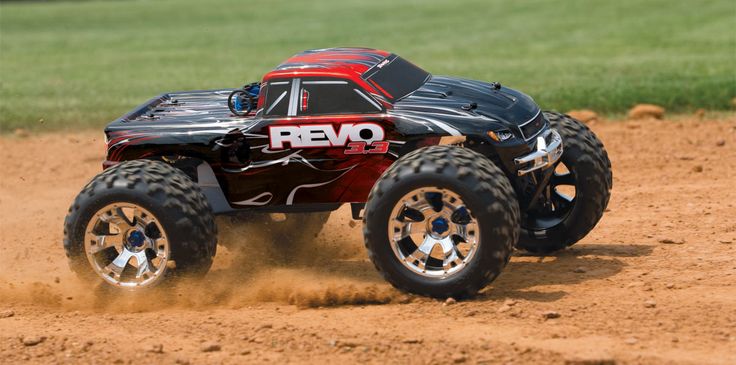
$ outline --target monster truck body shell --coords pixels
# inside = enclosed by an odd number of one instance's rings
[[[562,153],[560,137],[550,126],[540,109],[529,96],[498,84],[432,75],[395,55],[384,51],[359,48],[334,48],[306,51],[294,56],[263,77],[257,105],[247,116],[232,115],[227,106],[230,89],[167,93],[155,98],[109,124],[106,129],[107,149],[105,168],[130,159],[161,159],[182,169],[200,185],[215,213],[249,209],[280,211],[332,210],[342,203],[365,203],[371,189],[382,173],[400,157],[421,147],[440,144],[461,144],[490,158],[512,179],[555,163]]]

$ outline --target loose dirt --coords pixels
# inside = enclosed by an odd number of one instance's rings
[[[594,111],[586,109],[582,109],[578,110],[571,110],[566,113],[570,116],[586,124],[589,124],[593,122],[596,122],[601,119],[599,115]]]
[[[69,271],[61,245],[63,217],[76,192],[100,169],[104,143],[100,132],[0,136],[0,363],[236,363],[268,362],[347,363],[553,363],[736,364],[736,164],[736,115],[718,120],[684,119],[599,122],[591,126],[609,149],[614,171],[614,190],[609,208],[597,229],[574,247],[544,258],[517,252],[503,274],[476,299],[465,301],[439,301],[407,295],[387,286],[365,258],[359,224],[350,226],[349,209],[336,211],[321,234],[287,265],[269,258],[273,248],[263,247],[255,236],[219,218],[221,241],[241,241],[246,247],[233,253],[220,246],[215,265],[205,280],[136,296],[109,297],[103,289],[83,284]]]
[[[631,108],[628,113],[628,117],[631,119],[647,119],[651,118],[656,119],[664,119],[665,109],[662,107],[657,105],[649,104],[638,104]]]

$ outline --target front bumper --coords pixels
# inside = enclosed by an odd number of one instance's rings
[[[563,147],[561,137],[557,131],[550,128],[537,137],[536,147],[536,151],[526,155],[514,159],[518,175],[522,176],[532,172],[552,166],[560,159],[563,153]]]

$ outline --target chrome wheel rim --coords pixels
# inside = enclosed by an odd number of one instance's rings
[[[147,210],[133,203],[115,203],[104,207],[95,213],[86,228],[84,244],[86,255],[94,271],[103,279],[110,284],[121,287],[132,288],[156,285],[164,275],[168,267],[170,252],[169,244],[165,231],[156,217]]]
[[[447,189],[435,188],[421,188],[412,191],[401,198],[392,211],[389,221],[388,234],[393,252],[402,264],[413,272],[426,277],[445,278],[455,275],[465,269],[477,252],[480,242],[480,232],[478,223],[459,195]]]

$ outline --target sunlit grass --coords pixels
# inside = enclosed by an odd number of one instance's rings
[[[499,82],[530,94],[543,106],[556,109],[589,108],[605,113],[621,113],[638,102],[661,104],[672,111],[687,111],[699,108],[727,111],[736,92],[736,6],[732,0],[704,1],[673,0],[575,1],[397,1],[393,0],[355,1],[218,0],[214,1],[174,0],[165,1],[110,1],[6,3],[0,5],[0,128],[7,131],[17,127],[57,129],[84,126],[100,126],[155,95],[174,90],[233,87],[256,80],[285,58],[303,49],[337,46],[367,46],[395,51],[431,72]]]

